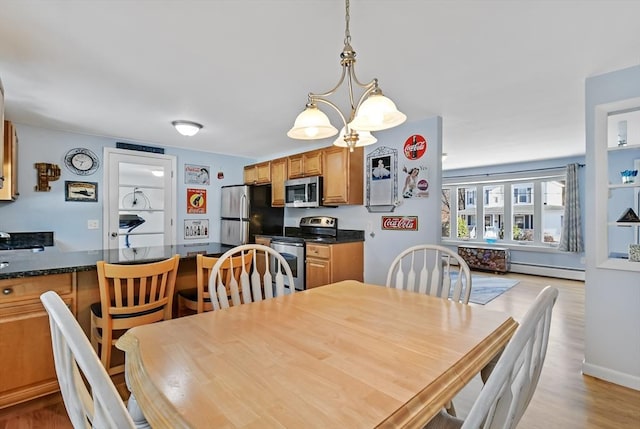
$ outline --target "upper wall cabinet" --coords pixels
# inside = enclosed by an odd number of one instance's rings
[[[346,148],[331,146],[325,148],[288,156],[257,164],[249,165],[244,167],[244,184],[263,184],[272,183],[272,207],[283,207],[285,203],[284,184],[287,179],[323,175],[323,204],[328,206],[349,205],[363,205],[364,151],[362,147],[356,148],[352,153]]]
[[[267,184],[271,182],[271,161],[267,161],[262,163],[246,166],[244,168],[244,184]]]
[[[294,155],[288,157],[288,178],[291,179],[310,176],[316,176],[323,175],[323,150],[315,150],[313,151],[305,152],[300,154]]]
[[[324,205],[363,205],[363,183],[364,151],[362,147],[357,148],[351,153],[348,148],[333,146],[324,149],[323,201]]]
[[[272,197],[272,207],[284,207],[285,203],[284,183],[287,178],[288,158],[284,157],[271,161],[271,181],[272,189],[271,193]]]
[[[2,168],[2,175],[4,178],[2,189],[0,189],[0,201],[14,201],[18,195],[17,179],[18,177],[17,173],[18,139],[16,129],[11,121],[4,121],[4,139],[3,150],[4,160]]]

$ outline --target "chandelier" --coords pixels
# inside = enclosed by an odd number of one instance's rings
[[[406,116],[397,109],[395,104],[390,99],[383,95],[376,77],[367,83],[361,83],[356,76],[355,71],[356,54],[351,45],[351,38],[349,26],[350,16],[349,12],[350,2],[345,0],[345,19],[346,25],[343,51],[340,55],[342,70],[341,76],[336,86],[324,93],[309,93],[307,103],[303,112],[298,115],[292,128],[286,133],[292,139],[311,140],[322,139],[334,136],[339,132],[331,123],[327,115],[318,108],[319,104],[328,105],[337,112],[344,124],[339,136],[333,144],[337,146],[347,147],[352,151],[357,147],[372,144],[378,140],[369,132],[387,129],[400,125],[406,120]],[[347,115],[343,114],[334,102],[330,101],[328,97],[334,94],[346,80],[348,88],[350,110]],[[356,100],[353,93],[354,85],[363,89],[362,95]]]

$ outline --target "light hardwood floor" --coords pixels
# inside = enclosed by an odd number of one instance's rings
[[[640,428],[640,392],[581,375],[581,365],[583,357],[584,323],[584,283],[550,278],[511,274],[503,276],[520,280],[517,285],[484,307],[510,313],[519,321],[539,291],[548,284],[557,287],[560,292],[554,311],[547,355],[539,384],[534,397],[518,427],[524,429],[627,429]],[[59,395],[52,396],[0,411],[0,429],[64,429],[71,428]],[[456,398],[454,402],[459,416],[465,416],[482,385],[478,376]],[[122,394],[126,392],[121,375],[115,381]]]

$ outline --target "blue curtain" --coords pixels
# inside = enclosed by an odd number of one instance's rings
[[[564,217],[561,237],[558,249],[569,252],[582,252],[583,248],[581,216],[579,196],[579,191],[578,176],[577,172],[579,165],[575,163],[567,165],[565,201]]]

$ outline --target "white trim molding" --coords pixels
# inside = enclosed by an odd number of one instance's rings
[[[606,381],[636,390],[640,391],[640,377],[625,373],[613,370],[612,369],[588,363],[583,360],[582,367],[582,374],[590,376]]]

